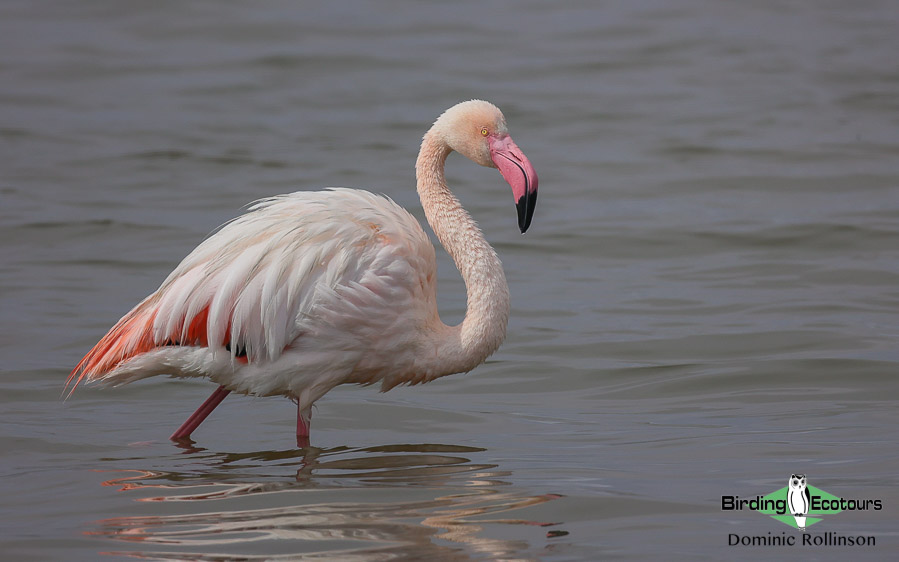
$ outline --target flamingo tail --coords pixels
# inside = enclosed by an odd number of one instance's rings
[[[157,313],[158,295],[151,295],[118,321],[100,341],[85,355],[68,376],[63,390],[66,400],[82,381],[89,382],[103,380],[106,376],[128,360],[159,347],[171,345],[208,346],[207,327],[209,312],[209,306],[200,309],[188,322],[184,317],[171,333],[162,338],[153,332]]]

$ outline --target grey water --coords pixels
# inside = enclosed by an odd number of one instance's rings
[[[0,14],[0,558],[11,560],[394,560],[533,560],[782,558],[875,560],[897,555],[899,495],[896,428],[899,379],[899,7],[890,1],[754,2],[360,2],[34,2],[3,0]],[[498,173],[452,156],[447,179],[502,256],[513,297],[508,341],[488,362],[470,373],[380,395],[375,388],[338,387],[316,405],[309,448],[297,449],[293,439],[294,408],[286,399],[230,396],[194,435],[195,444],[176,446],[166,438],[214,388],[209,382],[159,377],[117,389],[80,388],[65,402],[59,398],[67,373],[116,320],[153,289],[202,238],[261,196],[337,185],[383,192],[421,218],[412,169],[421,136],[441,110],[470,97],[489,99],[504,109],[513,136],[540,173],[540,196],[531,230],[519,235],[512,197]],[[824,514],[808,535],[875,536],[876,546],[729,546],[730,535],[801,537],[801,532],[758,512],[722,510],[722,496],[764,497],[801,471],[816,488],[842,498],[879,499],[883,509]],[[445,252],[438,250],[440,312],[447,323],[462,320],[465,286]]]

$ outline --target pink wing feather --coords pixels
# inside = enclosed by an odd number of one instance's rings
[[[389,269],[395,259],[419,261],[430,284],[434,266],[433,247],[415,219],[388,199],[362,191],[338,188],[324,192],[300,192],[263,200],[250,207],[250,212],[224,225],[189,254],[161,285],[159,289],[131,310],[85,355],[66,380],[71,392],[82,382],[111,381],[132,359],[154,350],[171,345],[217,348],[230,347],[231,358],[238,363],[274,362],[309,323],[309,316],[321,298],[333,298],[337,291],[349,297],[350,292],[339,289],[357,286],[373,268]],[[407,279],[411,291],[420,292],[422,286],[419,280]],[[344,300],[343,306],[352,306],[351,300]],[[408,290],[394,287],[410,297]],[[385,248],[396,256],[384,255]]]

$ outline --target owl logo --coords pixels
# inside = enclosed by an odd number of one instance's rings
[[[810,502],[810,495],[807,486],[806,474],[792,474],[789,480],[788,487],[788,502],[791,514],[794,516],[799,529],[805,532],[806,522],[806,516],[809,510]]]

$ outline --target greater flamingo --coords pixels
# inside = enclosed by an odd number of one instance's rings
[[[382,392],[400,384],[420,384],[445,375],[470,371],[495,351],[504,340],[510,309],[509,291],[500,260],[476,224],[445,184],[445,158],[454,150],[483,166],[497,168],[512,188],[522,234],[529,227],[535,207],[538,179],[533,166],[509,136],[503,113],[488,101],[470,100],[447,109],[424,136],[416,164],[417,188],[428,223],[461,272],[467,291],[467,310],[461,325],[447,326],[440,320],[436,304],[436,264],[434,247],[416,219],[388,198],[359,190],[342,188],[282,195],[255,202],[247,213],[227,223],[193,250],[154,292],[125,315],[80,361],[66,380],[69,396],[82,380],[113,386],[160,374],[182,377],[207,377],[220,385],[200,408],[170,437],[176,441],[187,438],[231,391],[260,396],[284,395],[297,403],[297,442],[307,446],[313,403],[338,384],[381,382]]]

